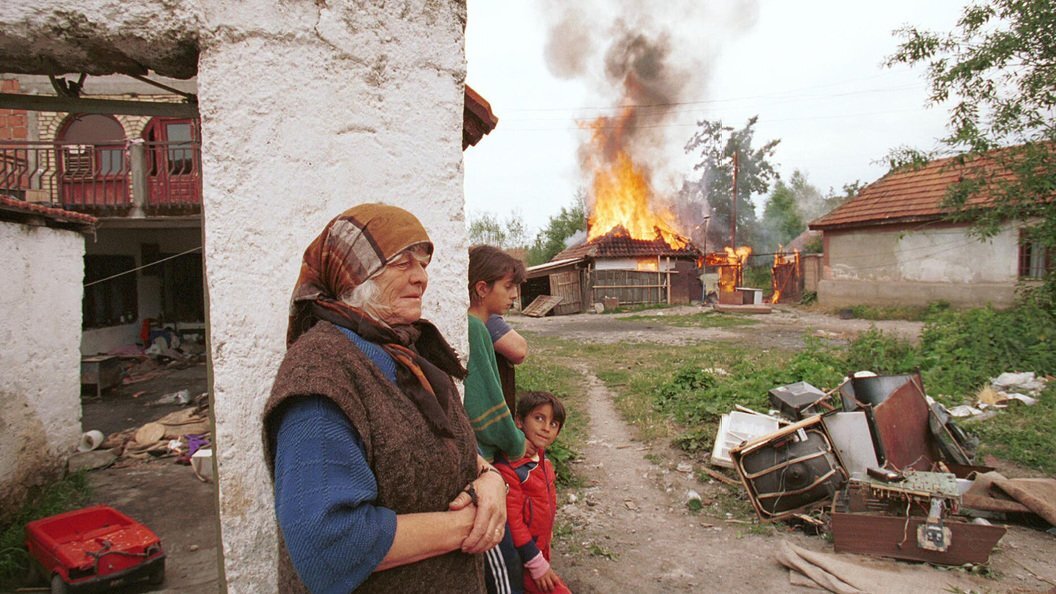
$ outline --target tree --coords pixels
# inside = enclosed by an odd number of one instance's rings
[[[1048,251],[1051,263],[1056,252],[1056,130],[1056,4],[1049,0],[982,0],[966,7],[952,32],[943,34],[907,27],[897,31],[903,39],[896,53],[888,58],[887,64],[926,65],[931,88],[930,103],[935,104],[951,101],[947,136],[942,142],[951,152],[958,153],[954,163],[967,169],[960,182],[950,187],[944,204],[952,210],[951,219],[972,222],[974,231],[982,237],[992,236],[1009,220],[1025,222],[1029,238]],[[896,150],[890,156],[894,165],[912,164],[933,156],[916,151]],[[976,158],[986,154],[1012,177],[991,175],[993,170],[979,167]],[[1045,280],[1046,293],[1056,300],[1056,276],[1050,268]],[[983,209],[973,206],[972,198],[982,193],[991,196],[993,207]]]
[[[729,235],[731,214],[733,175],[733,157],[737,154],[737,181],[736,196],[737,242],[741,244],[751,243],[756,234],[756,217],[752,195],[767,193],[770,183],[779,177],[770,161],[780,140],[771,140],[756,149],[752,147],[754,128],[759,116],[753,116],[741,130],[723,125],[721,121],[702,120],[697,123],[698,129],[686,144],[684,149],[688,153],[699,153],[700,159],[693,169],[700,172],[700,178],[695,182],[696,190],[705,197],[711,208],[708,244],[727,245],[730,239]]]
[[[537,234],[528,252],[527,261],[529,265],[535,265],[547,262],[566,247],[567,240],[579,233],[586,233],[586,225],[585,192],[579,189],[571,206],[567,207],[562,207],[560,212],[550,218],[546,227]]]
[[[762,220],[763,249],[770,251],[776,251],[779,245],[786,245],[803,231],[805,227],[793,188],[778,180],[766,203]]]
[[[527,243],[527,229],[522,217],[516,212],[510,214],[502,223],[494,213],[484,212],[470,220],[468,230],[469,239],[471,244],[487,244],[506,249],[526,247]]]

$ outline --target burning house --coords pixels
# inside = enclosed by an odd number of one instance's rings
[[[620,225],[603,235],[568,248],[547,263],[529,268],[522,294],[525,304],[542,295],[561,297],[553,312],[557,314],[586,312],[595,303],[603,303],[609,306],[635,304],[686,304],[703,298],[699,267],[703,254],[689,242],[671,245],[659,237],[651,240],[635,238]]]

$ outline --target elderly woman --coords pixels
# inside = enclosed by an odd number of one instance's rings
[[[477,454],[475,438],[450,376],[464,377],[465,372],[451,348],[432,324],[420,318],[433,245],[418,219],[402,209],[380,204],[355,206],[329,222],[305,252],[292,300],[286,353],[264,412],[265,455],[274,480],[276,513],[280,530],[279,588],[281,592],[415,591],[424,588],[437,592],[484,592],[481,554],[502,539],[505,522],[505,484],[500,474]]]

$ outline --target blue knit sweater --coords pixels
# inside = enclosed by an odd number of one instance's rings
[[[397,515],[390,509],[373,505],[377,495],[376,479],[367,463],[360,437],[348,419],[336,404],[323,397],[304,397],[291,402],[284,413],[276,436],[275,487],[276,515],[292,561],[301,579],[311,592],[347,594],[365,581],[389,551],[395,536]],[[390,380],[395,382],[396,363],[385,351],[348,330],[340,329],[367,354]]]

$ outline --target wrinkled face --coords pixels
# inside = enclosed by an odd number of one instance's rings
[[[373,314],[380,319],[391,326],[412,323],[421,318],[422,298],[428,283],[426,268],[430,262],[428,256],[408,251],[398,257],[373,278],[378,288],[378,294],[374,300]]]
[[[560,431],[561,425],[553,418],[553,408],[551,404],[547,403],[534,407],[525,418],[516,420],[516,424],[523,432],[528,440],[538,449],[546,449],[553,443]]]
[[[496,314],[503,315],[510,309],[518,297],[519,288],[518,284],[514,282],[512,274],[509,274],[489,285],[481,281],[478,285],[478,294],[483,298],[481,302],[490,314]]]

